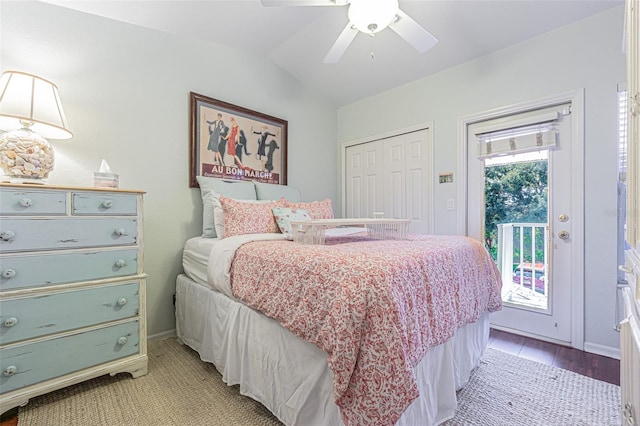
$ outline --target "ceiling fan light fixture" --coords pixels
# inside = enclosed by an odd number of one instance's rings
[[[385,28],[394,21],[399,7],[398,0],[351,0],[349,4],[348,15],[350,22],[360,31],[369,34],[374,34]]]

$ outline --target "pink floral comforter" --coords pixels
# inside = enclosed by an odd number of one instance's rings
[[[480,242],[466,237],[413,235],[406,241],[328,241],[326,245],[302,245],[287,241],[258,241],[245,244],[237,249],[231,265],[231,283],[234,296],[278,321],[296,335],[316,345],[328,354],[328,363],[334,378],[334,397],[346,425],[393,425],[418,394],[414,368],[429,348],[446,342],[461,325],[477,320],[482,313],[501,309],[499,271]]]

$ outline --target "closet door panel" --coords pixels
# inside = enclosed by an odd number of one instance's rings
[[[345,216],[349,218],[373,218],[373,212],[383,211],[383,189],[382,184],[383,180],[382,157],[381,143],[377,141],[347,147],[346,152],[345,190],[346,200]]]
[[[361,191],[363,175],[362,158],[362,150],[360,145],[347,147],[345,154],[345,163],[346,167],[345,174],[345,183],[346,217],[356,217],[359,215],[362,204]]]
[[[416,132],[405,135],[406,151],[406,192],[407,196],[406,201],[406,218],[411,219],[410,232],[415,233],[429,233],[433,232],[431,222],[430,206],[432,203],[432,166],[431,159],[429,155],[429,129]]]
[[[382,145],[380,141],[374,141],[362,145],[365,162],[364,171],[365,175],[364,204],[362,214],[358,217],[372,218],[374,212],[379,212],[383,211],[383,195],[384,191],[383,186],[383,158]]]
[[[384,166],[384,218],[406,218],[406,155],[405,136],[401,135],[384,140],[384,155],[385,159]]]

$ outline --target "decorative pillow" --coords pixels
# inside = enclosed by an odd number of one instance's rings
[[[294,221],[311,220],[311,216],[307,210],[301,209],[293,209],[286,207],[273,207],[272,210],[277,224],[281,232],[291,239],[292,237],[292,230],[290,221]]]
[[[221,195],[216,193],[212,193],[213,200],[214,212],[215,231],[218,238],[225,238],[224,213],[220,200]],[[240,200],[244,203],[258,204],[273,203],[273,200]],[[278,205],[284,205],[283,202],[278,202]]]
[[[211,177],[197,176],[196,178],[200,187],[203,205],[203,237],[216,238],[214,211],[214,202],[213,193],[220,194],[230,198],[248,200],[256,200],[255,188],[252,181],[228,181]]]
[[[254,181],[257,198],[259,200],[277,200],[281,198],[284,198],[292,202],[299,202],[301,198],[300,190],[292,186],[265,183]]]
[[[283,205],[277,201],[244,201],[232,199],[221,195],[219,199],[222,208],[224,219],[224,237],[228,237],[236,235],[263,233],[280,233],[273,215],[272,208]]]
[[[312,219],[333,219],[334,217],[331,200],[328,198],[322,201],[306,202],[287,202],[286,207],[294,209],[303,209],[308,211]]]

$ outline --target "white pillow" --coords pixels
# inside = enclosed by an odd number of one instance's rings
[[[299,202],[301,199],[301,194],[298,188],[291,186],[275,184],[271,184],[255,181],[254,180],[255,189],[258,200],[278,200],[282,198],[292,202]]]
[[[231,198],[238,199],[256,200],[257,199],[254,185],[252,181],[231,181],[208,177],[198,176],[196,178],[200,187],[203,206],[203,237],[215,238],[216,236],[213,199],[212,194],[214,192]]]
[[[213,199],[213,219],[214,223],[215,233],[218,238],[224,238],[224,217],[222,208],[219,197],[221,195],[212,191],[211,196]]]

